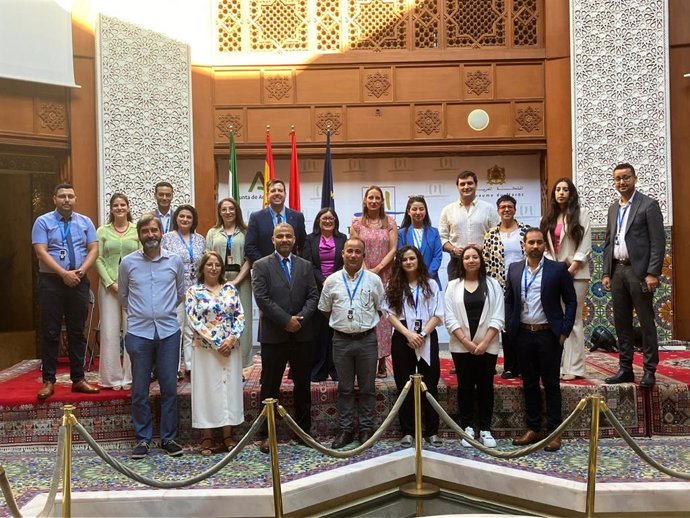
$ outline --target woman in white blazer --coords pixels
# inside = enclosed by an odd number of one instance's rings
[[[458,381],[458,397],[460,424],[468,435],[475,437],[475,420],[474,409],[476,404],[478,411],[479,440],[487,447],[496,447],[496,442],[491,433],[490,429],[493,412],[494,396],[493,379],[500,346],[500,332],[504,326],[505,315],[503,290],[498,281],[486,275],[486,265],[480,249],[473,244],[464,249],[460,263],[459,277],[448,284],[445,295],[445,324],[449,333],[449,348],[455,365]],[[469,443],[463,439],[462,446],[469,447]]]
[[[585,360],[584,328],[582,315],[591,277],[589,259],[591,252],[591,235],[590,218],[588,212],[580,206],[578,191],[569,178],[561,178],[556,182],[549,199],[549,205],[541,221],[540,227],[547,240],[545,256],[550,259],[566,263],[574,281],[578,305],[574,328],[564,344],[564,350],[561,363],[561,379],[567,381],[584,377],[586,373]]]

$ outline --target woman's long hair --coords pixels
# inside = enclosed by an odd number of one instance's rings
[[[197,278],[199,283],[202,284],[205,282],[205,278],[204,269],[206,264],[211,257],[215,257],[219,261],[220,265],[220,271],[218,279],[219,283],[224,284],[225,265],[223,260],[220,254],[216,252],[211,250],[204,253],[201,260],[199,265],[199,269]]]
[[[220,229],[224,227],[224,223],[223,219],[221,215],[221,208],[222,204],[226,202],[230,202],[233,206],[235,210],[235,215],[236,219],[235,224],[244,234],[246,232],[247,228],[246,224],[244,223],[243,216],[239,203],[233,197],[227,197],[220,200],[217,205],[217,212],[216,210],[217,219],[215,227],[216,228]]]
[[[386,296],[390,307],[395,311],[396,315],[403,314],[404,300],[414,307],[414,295],[411,290],[405,272],[402,267],[402,260],[405,253],[412,250],[417,258],[417,270],[416,275],[418,286],[420,286],[423,298],[429,299],[432,295],[432,290],[429,275],[421,254],[417,248],[409,245],[405,245],[397,251],[394,257],[392,268],[392,273],[386,288]]]
[[[580,221],[580,210],[579,195],[575,186],[569,178],[562,177],[556,181],[550,195],[546,211],[541,221],[540,228],[544,236],[550,235],[555,244],[555,230],[561,210],[560,206],[556,200],[555,194],[556,186],[560,183],[566,183],[569,190],[569,195],[564,215],[564,221],[567,225],[567,231],[569,236],[574,240],[575,248],[579,247],[584,236],[584,228]]]
[[[109,203],[109,211],[108,218],[107,222],[111,224],[114,222],[114,216],[112,212],[112,208],[114,203],[117,199],[122,199],[126,203],[128,211],[126,217],[128,222],[132,222],[132,217],[130,209],[130,205],[128,197],[124,194],[115,192],[110,198]]]
[[[374,190],[378,191],[381,197],[381,204],[379,210],[378,218],[381,222],[381,228],[388,228],[388,221],[385,210],[385,198],[382,190],[379,186],[373,185],[368,187],[364,195],[362,205],[362,214],[361,221],[365,226],[369,227],[369,220],[366,199],[370,191]]]
[[[479,272],[479,279],[478,277],[480,293],[484,299],[487,294],[487,279],[486,281],[487,274],[486,263],[481,250],[475,245],[469,245],[463,249],[463,250],[459,264],[458,278],[464,280],[466,277],[466,270],[464,264],[464,257],[468,250],[473,250],[478,254],[480,262]]]
[[[412,223],[409,211],[413,203],[418,202],[423,204],[426,212],[425,217],[423,221],[423,227],[431,227],[431,221],[429,215],[428,207],[426,202],[424,196],[420,195],[413,195],[408,198],[407,207],[406,205],[405,214],[401,224],[400,228],[405,228],[410,227]]]

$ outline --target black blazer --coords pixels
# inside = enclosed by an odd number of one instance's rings
[[[245,255],[254,262],[273,253],[275,249],[272,242],[272,238],[274,227],[273,220],[270,213],[270,206],[259,211],[253,212],[250,216],[247,228],[245,243]],[[286,222],[294,227],[296,241],[293,249],[293,253],[298,254],[303,248],[306,235],[304,215],[300,212],[295,211],[289,208],[285,208]]]
[[[627,219],[627,226],[623,234],[632,268],[641,281],[649,274],[657,276],[661,274],[665,252],[665,234],[661,210],[657,201],[635,190]],[[613,271],[613,252],[615,241],[619,203],[615,201],[609,208],[606,235],[603,256],[603,276],[611,276]]]
[[[301,252],[301,256],[306,260],[312,263],[313,267],[313,273],[320,290],[325,281],[325,277],[321,271],[321,267],[319,250],[319,246],[321,234],[312,233],[306,236],[304,247]],[[343,234],[334,235],[335,245],[335,259],[334,272],[343,268],[343,262],[342,253],[347,237]]]
[[[573,279],[569,272],[565,263],[554,261],[544,258],[541,282],[541,303],[551,330],[557,337],[570,335],[575,321],[577,302]],[[519,331],[520,322],[522,286],[522,277],[526,265],[524,260],[510,264],[505,293],[506,331],[511,335],[516,336]]]
[[[317,307],[319,296],[315,282],[311,263],[300,257],[292,255],[292,271],[290,283],[275,253],[254,262],[252,277],[252,286],[256,302],[260,312],[259,343],[281,343],[292,339],[298,341],[313,341],[312,317]],[[289,333],[285,328],[291,316],[303,316],[301,329],[296,333]]]

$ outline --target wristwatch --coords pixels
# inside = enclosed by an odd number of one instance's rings
[[[422,338],[426,338],[427,334],[423,329],[419,334]]]

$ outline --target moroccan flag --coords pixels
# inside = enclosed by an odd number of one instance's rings
[[[296,143],[296,135],[294,127],[291,132],[291,159],[290,166],[289,189],[289,207],[294,210],[301,211],[300,194],[300,184],[298,166],[298,159]]]
[[[327,131],[327,141],[322,184],[322,195],[321,208],[331,207],[335,211],[334,194],[333,174],[331,158],[330,140],[331,134],[330,127]]]
[[[235,142],[234,137],[234,130],[230,129],[229,146],[229,193],[238,203],[240,202],[239,183],[237,163]]]
[[[267,127],[266,138],[266,155],[264,169],[264,180],[263,207],[269,206],[268,193],[268,185],[269,181],[275,178],[275,168],[273,159],[271,142],[270,137],[270,131]]]

